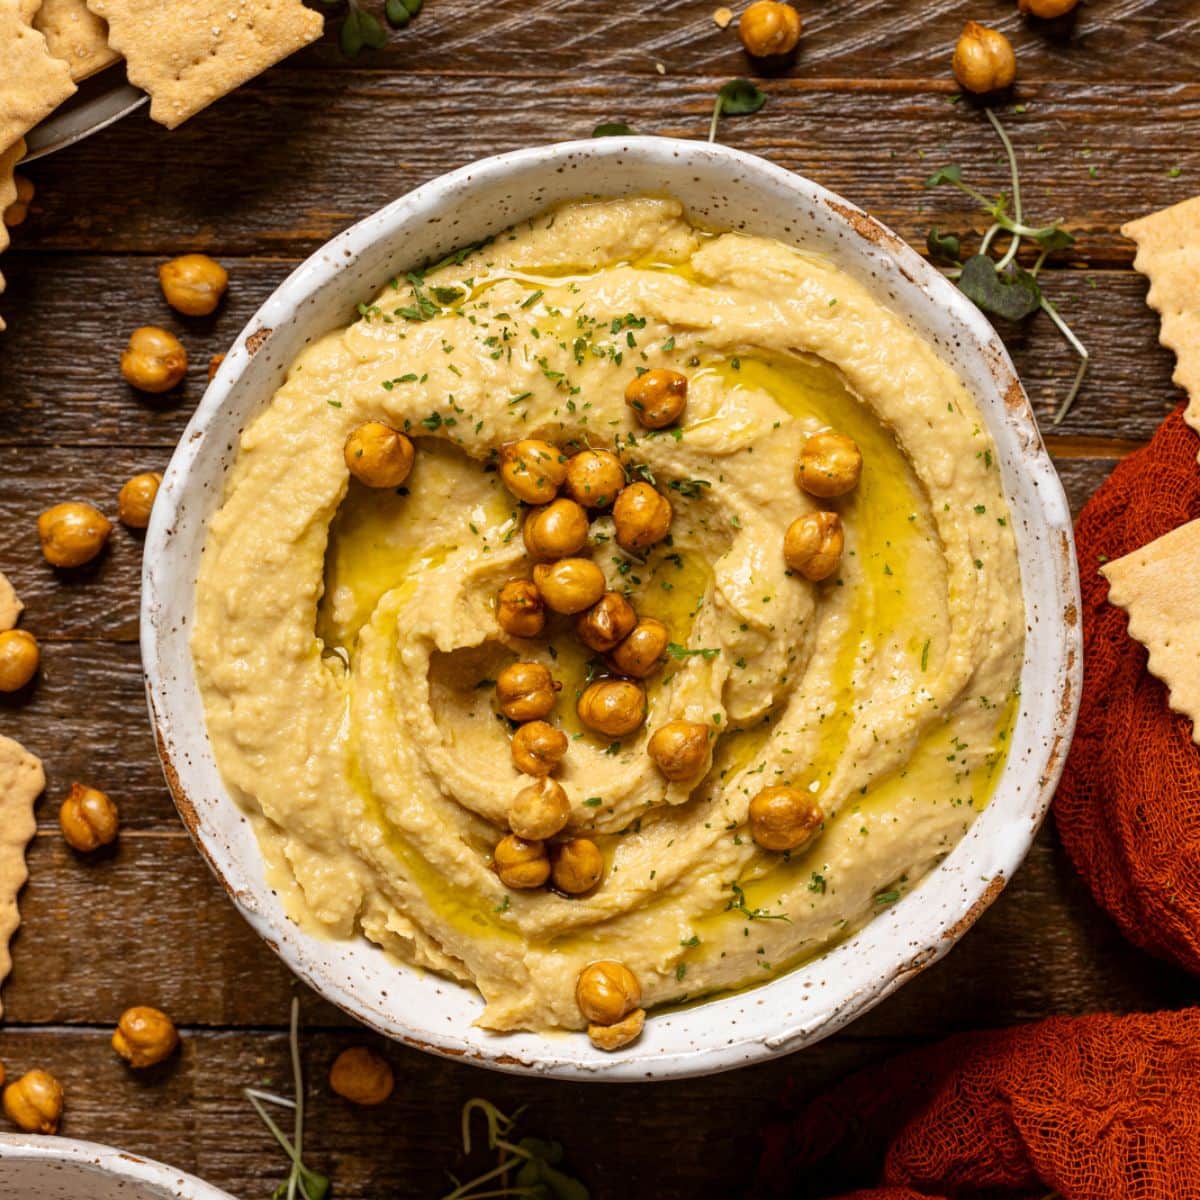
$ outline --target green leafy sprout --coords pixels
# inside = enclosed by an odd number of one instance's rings
[[[930,229],[926,245],[932,259],[950,266],[946,273],[983,312],[1017,322],[1039,310],[1044,311],[1080,359],[1071,387],[1051,422],[1056,427],[1068,413],[1080,390],[1090,362],[1089,353],[1044,292],[1038,276],[1049,255],[1070,248],[1076,240],[1062,226],[1061,218],[1040,226],[1027,223],[1023,213],[1018,165],[1012,142],[992,110],[986,109],[986,115],[1002,142],[1011,173],[1011,214],[1008,197],[1002,194],[993,200],[963,180],[961,166],[954,164],[941,168],[924,182],[927,189],[949,183],[977,201],[993,219],[975,254],[963,260],[959,237]],[[1035,243],[1039,256],[1028,271],[1015,261],[1023,240]],[[996,259],[990,255],[994,241],[1007,236],[1008,246]]]
[[[361,0],[318,0],[325,7],[339,7],[345,2],[345,9],[338,35],[338,43],[342,54],[348,58],[356,57],[363,48],[379,49],[388,43],[388,31],[374,14],[364,9]],[[383,11],[387,25],[394,29],[402,29],[420,12],[424,0],[385,0]]]
[[[598,124],[593,130],[592,137],[627,136],[636,136],[636,130],[623,121],[611,121]]]
[[[754,113],[760,110],[766,102],[766,94],[748,80],[739,78],[728,82],[720,88],[714,106],[710,124],[708,142],[715,142],[718,125],[721,115],[744,115]]]
[[[290,1160],[290,1169],[287,1179],[272,1193],[272,1200],[326,1200],[330,1189],[330,1180],[305,1166],[302,1160],[304,1113],[304,1088],[299,1049],[299,1000],[293,996],[290,1017],[289,1043],[295,1098],[291,1100],[260,1089],[246,1088],[243,1093]],[[293,1136],[290,1141],[267,1110],[267,1105],[292,1110],[294,1115]]]
[[[523,1110],[508,1116],[488,1101],[480,1098],[472,1098],[462,1108],[461,1127],[464,1155],[472,1154],[472,1119],[477,1113],[482,1116],[486,1127],[488,1149],[498,1155],[497,1164],[469,1181],[461,1183],[451,1175],[455,1187],[440,1200],[490,1200],[494,1198],[527,1197],[537,1200],[589,1200],[590,1194],[585,1185],[562,1169],[563,1147],[558,1142],[527,1136],[514,1140],[516,1126]]]

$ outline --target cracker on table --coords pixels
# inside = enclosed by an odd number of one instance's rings
[[[1109,601],[1128,612],[1130,635],[1143,644],[1149,653],[1148,670],[1168,686],[1171,710],[1187,715],[1193,722],[1193,740],[1200,744],[1200,608],[1193,603],[1192,582],[1200,571],[1200,518],[1185,524],[1141,548],[1104,565],[1101,570],[1109,582]]]
[[[0,46],[2,50],[2,68],[0,72],[0,147],[8,148],[76,91],[67,64],[49,53],[45,38],[25,20],[20,0],[0,0]]]
[[[104,21],[89,10],[84,0],[41,0],[41,6],[33,20],[33,26],[45,36],[49,52],[55,57],[67,62],[73,79],[77,82],[90,76],[117,61],[120,57],[108,44],[107,26]]]
[[[7,631],[15,626],[24,607],[11,584],[4,575],[0,572],[0,632]]]
[[[1200,432],[1200,200],[1199,196],[1123,225],[1122,233],[1137,243],[1134,267],[1151,280],[1146,302],[1160,314],[1160,343],[1175,352],[1177,365],[1172,380],[1188,394],[1190,400],[1183,419],[1194,429]]]
[[[14,170],[25,154],[26,146],[23,139],[17,139],[8,149],[0,153],[0,215],[19,197]],[[10,241],[7,228],[0,220],[0,253],[7,247]],[[0,295],[5,291],[5,279],[0,272]],[[4,320],[0,316],[0,332],[6,328]]]
[[[42,762],[13,739],[0,735],[0,984],[11,971],[10,941],[20,922],[17,897],[28,877],[25,856],[26,847],[35,832],[34,805],[45,786]]]
[[[36,14],[41,6],[43,0],[18,0],[18,6],[22,20],[28,23],[32,23]]]
[[[165,4],[162,0],[87,0],[90,11],[108,21],[110,46],[126,58],[128,79],[151,95],[150,117],[171,129],[275,63],[321,36],[324,18],[298,0],[185,0]]]

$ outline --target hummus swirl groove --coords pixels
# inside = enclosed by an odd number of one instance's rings
[[[474,985],[486,1001],[479,1023],[494,1030],[584,1028],[574,989],[581,970],[598,959],[619,960],[637,976],[646,1009],[761,981],[830,947],[908,891],[951,850],[989,796],[1004,758],[1023,646],[1024,620],[1017,556],[992,443],[961,381],[933,350],[865,289],[824,260],[766,239],[696,230],[673,199],[640,198],[567,205],[425,273],[396,281],[351,324],[306,349],[265,411],[244,432],[222,507],[212,521],[199,578],[192,645],[216,759],[230,788],[254,819],[272,880],[297,920],[342,938],[359,932],[405,961]],[[501,447],[538,437],[572,453],[588,445],[617,451],[631,478],[651,482],[674,506],[670,536],[639,559],[616,546],[611,515],[594,514],[585,552],[640,613],[665,622],[672,642],[662,667],[647,679],[648,718],[621,740],[598,736],[578,721],[574,701],[602,662],[575,638],[572,618],[553,617],[539,638],[510,638],[496,622],[496,596],[507,580],[529,576],[518,504],[494,468]],[[605,860],[601,883],[581,896],[505,887],[491,864],[514,795],[531,781],[511,764],[511,727],[495,703],[495,677],[514,661],[543,663],[563,686],[550,721],[568,733],[569,748],[556,775],[572,806],[567,832],[594,840]],[[746,831],[749,801],[777,784],[811,794],[825,818],[818,836],[790,855],[761,850]],[[342,455],[347,436],[368,420],[408,432],[416,464],[402,489],[367,489],[351,478]],[[794,468],[807,437],[829,427],[856,440],[864,462],[856,491],[821,502],[796,487]],[[840,514],[846,543],[837,571],[817,584],[787,570],[781,546],[790,522],[820,508]],[[646,751],[649,735],[674,718],[708,726],[713,766],[698,783],[666,781]],[[676,428],[644,430],[623,395],[638,370],[665,367],[688,375],[687,410]]]

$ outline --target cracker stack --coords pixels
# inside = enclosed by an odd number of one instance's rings
[[[126,57],[128,80],[151,95],[151,118],[171,128],[322,34],[324,18],[298,0],[0,0],[0,201],[0,217],[18,196],[13,170],[25,152],[23,136],[75,92],[77,82]],[[8,245],[7,227],[0,219],[0,252]]]
[[[1110,585],[1108,599],[1128,613],[1130,634],[1148,649],[1148,670],[1168,686],[1170,707],[1192,719],[1194,740],[1200,745],[1200,611],[1194,601],[1195,580],[1200,572],[1200,518],[1187,523],[1101,568]],[[1138,245],[1134,267],[1151,280],[1146,302],[1161,316],[1160,342],[1177,354],[1174,380],[1189,397],[1183,420],[1200,433],[1200,196],[1124,225],[1122,232]]]

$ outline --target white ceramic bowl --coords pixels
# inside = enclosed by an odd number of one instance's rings
[[[235,1200],[229,1195],[169,1166],[97,1144],[55,1137],[0,1134],[0,1196],[36,1200]]]
[[[365,1023],[410,1045],[501,1069],[566,1077],[628,1080],[688,1075],[725,1069],[803,1047],[844,1026],[948,950],[998,894],[1023,859],[1048,806],[1072,733],[1081,675],[1078,593],[1069,510],[1010,360],[990,325],[956,289],[901,240],[856,207],[793,173],[721,145],[640,136],[564,143],[489,158],[428,183],[345,231],[301,265],[260,309],[233,346],[193,417],[164,478],[146,543],[141,637],[151,712],[169,786],[196,843],[252,925],[302,979]],[[293,359],[311,340],[353,319],[356,302],[371,299],[390,278],[570,198],[650,192],[674,194],[703,224],[777,238],[824,253],[906,318],[958,370],[972,392],[996,443],[1019,549],[1028,629],[1018,717],[1010,754],[993,800],[947,859],[904,899],[829,954],[762,987],[652,1019],[638,1043],[615,1055],[596,1051],[584,1037],[491,1034],[472,1026],[482,1002],[470,990],[393,962],[364,938],[342,943],[310,937],[291,924],[266,883],[255,835],[222,783],[209,745],[188,642],[195,580],[208,519],[219,503],[240,432],[272,396]]]

